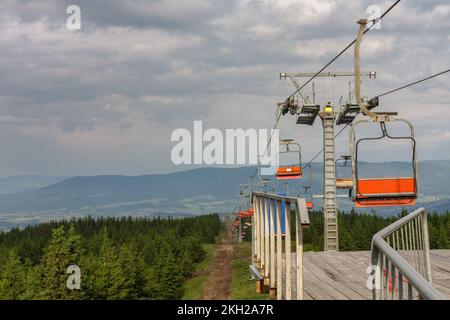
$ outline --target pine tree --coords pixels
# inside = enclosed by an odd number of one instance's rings
[[[340,250],[345,251],[347,251],[351,250],[354,246],[352,238],[344,218],[341,214],[339,217],[339,246]]]
[[[2,269],[0,280],[0,299],[13,300],[20,299],[25,292],[26,286],[26,271],[24,266],[20,260],[19,256],[16,254],[15,250],[11,250],[9,254],[5,264]]]
[[[142,256],[138,252],[136,248],[133,244],[123,244],[120,248],[119,253],[118,262],[121,269],[120,272],[123,278],[121,282],[121,287],[122,297],[126,299],[136,299],[143,295],[144,279],[144,262]]]
[[[181,274],[181,266],[177,262],[175,257],[169,246],[167,244],[163,246],[159,256],[156,272],[156,275],[158,283],[157,288],[157,299],[180,299],[183,293],[183,278]]]
[[[96,298],[101,299],[117,299],[117,283],[119,280],[117,276],[118,271],[117,254],[116,249],[109,236],[106,227],[104,227],[102,235],[102,240],[99,255],[95,265],[95,271],[93,276],[94,282],[93,282]]]
[[[370,247],[370,235],[367,234],[365,229],[362,224],[361,219],[356,219],[353,226],[351,230],[352,244],[352,250],[368,250]]]
[[[127,245],[123,245],[118,251],[110,238],[106,229],[103,230],[103,238],[99,257],[97,261],[93,277],[93,281],[94,291],[97,299],[107,299],[111,300],[124,299],[130,299],[137,298],[143,290],[143,268],[142,261],[134,247]]]
[[[40,286],[40,272],[39,265],[35,266],[30,259],[26,259],[24,265],[26,272],[25,290],[20,299],[31,300],[39,297],[39,293],[41,289]]]
[[[68,266],[75,264],[78,266],[81,254],[81,240],[80,236],[76,234],[73,226],[71,226],[67,234],[66,233],[63,225],[53,230],[53,234],[49,244],[45,249],[43,258],[40,266],[42,274],[42,298],[47,299],[75,299],[79,298],[79,294],[78,290],[69,290],[67,287],[67,280],[69,275],[66,273]]]
[[[438,248],[442,249],[446,249],[449,245],[449,240],[447,235],[447,231],[444,225],[445,224],[441,224],[439,228]]]

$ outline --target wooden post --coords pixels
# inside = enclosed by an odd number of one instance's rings
[[[264,233],[265,243],[265,250],[264,257],[265,255],[264,270],[264,277],[267,278],[269,277],[270,263],[270,253],[269,232],[269,220],[268,203],[269,199],[264,199],[264,211],[265,229]]]
[[[269,296],[270,300],[276,300],[277,296],[277,288],[275,288],[271,287],[269,291]]]
[[[270,206],[269,204],[270,210],[270,224],[269,228],[270,236],[270,275],[269,273],[270,279],[270,285],[271,291],[276,288],[275,287],[276,280],[275,269],[275,239],[274,220],[275,202],[278,200],[269,200]]]
[[[255,212],[254,212],[252,217],[251,218],[251,235],[252,243],[251,241],[252,251],[252,257],[251,259],[252,265],[256,265],[256,235],[254,227],[255,223]]]
[[[285,205],[285,250],[286,272],[285,278],[286,282],[286,300],[291,300],[291,294],[292,296],[291,289],[291,248],[290,219],[291,221],[290,202],[286,200]]]
[[[260,270],[263,270],[265,261],[264,258],[265,258],[264,245],[265,240],[264,235],[264,215],[262,203],[263,202],[263,198],[260,198],[258,202],[259,204],[260,220],[259,218],[260,224],[259,222],[260,232]]]
[[[264,283],[262,279],[261,280],[257,280],[256,283],[256,293],[260,294],[264,293]]]
[[[297,300],[303,300],[303,232],[299,214],[299,208],[297,208],[295,217],[296,223],[296,280],[296,286]]]
[[[282,274],[283,270],[282,263],[282,240],[281,219],[281,215],[283,214],[281,211],[281,201],[277,201],[277,212],[276,216],[277,220],[277,271],[277,279],[276,283],[277,289],[277,298],[278,300],[282,300],[283,285],[282,280]]]
[[[255,266],[258,266],[260,260],[259,245],[259,215],[258,200],[258,196],[254,196],[253,200],[254,212],[253,219],[254,223],[252,225],[252,232],[255,238],[255,257],[256,255],[255,262]]]

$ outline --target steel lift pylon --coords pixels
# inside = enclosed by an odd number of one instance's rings
[[[337,209],[336,184],[335,150],[335,141],[334,126],[335,120],[333,108],[330,104],[325,107],[324,111],[319,113],[323,127],[323,145],[324,149],[323,156],[324,165],[323,174],[323,196],[324,230],[325,234],[324,239],[324,247],[326,251],[339,251]]]
[[[323,203],[324,225],[324,251],[339,251],[337,204],[336,179],[335,146],[335,136],[334,132],[335,125],[351,123],[359,112],[352,103],[339,113],[335,113],[331,103],[327,104],[321,112],[320,110],[321,106],[316,104],[314,98],[311,104],[308,97],[303,94],[300,86],[295,78],[300,77],[312,77],[315,73],[280,73],[280,79],[290,79],[297,89],[301,99],[303,99],[304,104],[300,107],[297,97],[292,97],[283,103],[278,104],[283,106],[282,111],[283,115],[289,113],[293,115],[298,115],[297,124],[313,125],[317,116],[321,117],[323,128],[323,154],[324,158],[323,177]],[[316,77],[353,77],[355,72],[321,72]],[[376,72],[372,71],[360,72],[360,76],[365,76],[372,79],[376,79]],[[377,107],[377,101],[370,101],[371,108]]]

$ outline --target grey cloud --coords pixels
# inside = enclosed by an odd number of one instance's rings
[[[366,8],[375,3],[371,0],[358,1],[336,0],[278,2],[274,0],[156,1],[78,1],[82,11],[82,30],[76,33],[63,28],[67,15],[64,10],[72,1],[21,1],[5,0],[0,17],[0,73],[0,111],[11,138],[1,141],[12,152],[1,169],[0,174],[57,172],[64,175],[101,172],[140,173],[173,169],[169,160],[171,145],[169,139],[171,130],[180,127],[191,128],[193,120],[204,120],[206,126],[222,128],[246,127],[265,128],[273,125],[274,104],[292,93],[294,88],[288,81],[278,79],[278,72],[315,71],[354,38],[357,29],[356,20],[367,15]],[[450,18],[447,1],[411,1],[400,3],[382,23],[382,29],[370,31],[363,43],[363,68],[378,70],[378,80],[363,83],[367,95],[376,94],[448,67]],[[444,138],[449,123],[439,111],[449,107],[448,76],[405,91],[397,96],[383,98],[383,108],[392,108],[412,117],[426,142],[433,126],[439,126]],[[305,159],[317,152],[320,141],[320,128],[299,128],[291,117],[283,120],[282,134],[304,140]],[[325,80],[316,80],[320,100],[347,94],[347,80],[331,83]],[[352,53],[350,49],[330,70],[353,70]],[[432,102],[434,111],[430,118],[424,118],[414,110]],[[430,145],[426,147],[428,155],[433,152],[440,157],[450,157],[449,152]],[[389,2],[379,2],[381,10],[388,7]],[[124,137],[131,139],[129,145],[125,147]],[[28,159],[23,159],[27,149],[31,151]],[[22,159],[14,163],[14,154]],[[345,151],[345,138],[341,147]]]

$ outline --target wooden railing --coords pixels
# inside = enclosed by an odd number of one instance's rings
[[[280,196],[268,193],[252,192],[252,202],[254,209],[252,240],[253,250],[253,267],[258,270],[261,280],[261,286],[268,285],[270,289],[271,298],[291,300],[293,295],[292,280],[293,271],[291,262],[292,242],[294,240],[295,244],[294,248],[296,263],[295,273],[296,285],[296,294],[295,299],[299,300],[303,300],[303,228],[309,226],[309,218],[305,199],[299,198]],[[291,230],[292,222],[295,226],[294,239],[292,240]],[[291,221],[291,211],[295,212],[294,216],[294,221]]]

